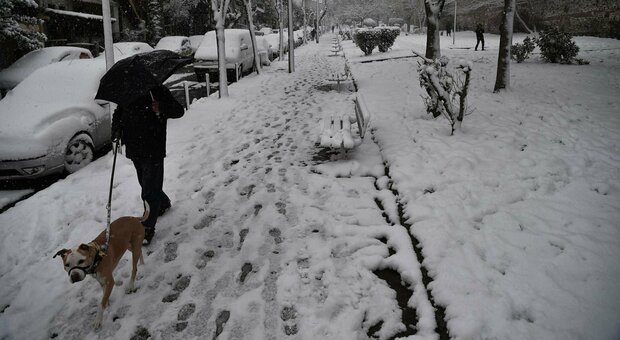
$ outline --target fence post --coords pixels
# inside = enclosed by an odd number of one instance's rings
[[[210,77],[209,73],[206,73],[205,76],[206,88],[206,92],[208,98],[210,95]]]
[[[186,109],[189,109],[190,103],[189,93],[189,89],[188,82],[187,81],[183,81],[184,91],[185,95]]]

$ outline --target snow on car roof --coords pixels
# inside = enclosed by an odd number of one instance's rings
[[[62,46],[55,46],[53,47],[47,47],[31,51],[20,58],[8,67],[0,72],[0,86],[10,88],[12,88],[25,78],[36,69],[52,63],[57,62],[71,53],[78,55],[82,53],[86,54],[89,58],[93,58],[91,52],[87,49],[78,47]]]
[[[217,58],[216,31],[210,31],[206,33],[195,54],[195,59],[213,59]],[[225,41],[226,55],[229,56],[236,55],[239,51],[240,40],[245,36],[249,38],[249,30],[245,29],[225,29]]]
[[[55,114],[62,114],[62,112],[74,112],[80,108],[95,105],[94,98],[99,85],[99,81],[105,72],[105,60],[99,59],[77,59],[50,64],[38,69],[25,79],[4,98],[0,102],[0,136],[15,135],[33,132],[37,125],[48,119]]]
[[[279,33],[271,33],[273,34],[268,34],[264,36],[264,37],[275,50],[279,49]],[[284,40],[283,44],[285,47],[288,46],[288,36],[284,35]]]
[[[119,42],[113,44],[114,56],[114,60],[115,62],[121,59],[123,59],[138,53],[149,52],[155,50],[150,45],[144,42]],[[101,53],[96,59],[105,59],[105,53]]]
[[[188,40],[188,37],[184,36],[167,36],[160,39],[154,48],[156,50],[165,50],[178,51],[181,47],[184,40]]]

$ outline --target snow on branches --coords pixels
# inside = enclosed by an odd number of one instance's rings
[[[36,9],[38,6],[34,0],[0,0],[0,42],[11,41],[15,42],[19,50],[28,51],[34,50],[43,47],[43,43],[47,40],[46,36],[42,33],[38,32],[36,28],[43,22],[36,17]]]
[[[442,115],[450,122],[451,128],[451,135],[453,135],[455,130],[460,130],[463,119],[468,110],[466,98],[467,98],[469,84],[472,66],[471,62],[460,60],[454,73],[450,72],[447,67],[449,60],[446,56],[432,60],[425,57],[414,51],[412,52],[423,60],[419,63],[418,72],[420,79],[420,86],[426,90],[427,96],[423,96],[427,111],[427,113],[432,114],[434,118]]]

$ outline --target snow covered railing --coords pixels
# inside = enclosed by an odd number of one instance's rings
[[[320,139],[320,146],[325,147],[347,149],[352,149],[361,143],[364,137],[370,118],[369,112],[362,96],[358,93],[355,100],[355,117],[348,115],[332,115],[323,119],[321,122],[322,129]],[[352,133],[351,123],[357,123],[357,134]]]

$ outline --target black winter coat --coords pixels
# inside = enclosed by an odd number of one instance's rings
[[[130,105],[126,107],[118,106],[113,115],[112,128],[112,136],[115,136],[119,130],[122,143],[126,145],[126,157],[130,159],[163,159],[166,154],[166,136],[167,124],[166,120],[170,118],[179,118],[183,116],[184,112],[183,106],[175,99],[167,88],[163,85],[152,90],[153,98],[159,102],[160,113],[156,114],[152,109],[152,100],[149,94],[140,98]]]

